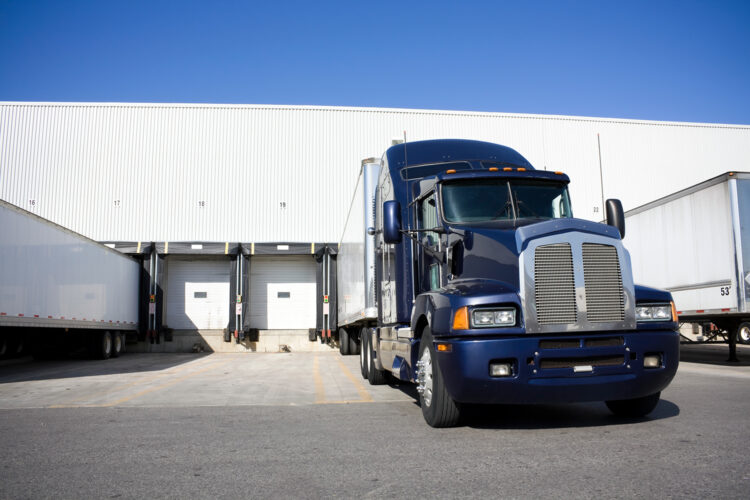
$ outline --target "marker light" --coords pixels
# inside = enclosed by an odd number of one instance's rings
[[[514,170],[510,167],[505,167],[504,166],[503,171],[509,172],[507,171],[511,171]]]
[[[468,307],[462,307],[457,309],[454,315],[453,324],[453,330],[469,330],[468,311]]]
[[[678,313],[677,315],[676,307],[674,301],[671,301],[670,304],[671,304],[672,320],[673,322],[677,322],[678,320]]]
[[[490,167],[488,170],[492,172],[494,172],[498,171],[498,168],[496,167]]]
[[[443,343],[439,343],[435,345],[438,352],[452,352],[452,345],[450,344]]]
[[[520,167],[516,170],[520,172],[525,172],[526,170],[526,168],[522,167]]]
[[[450,169],[446,171],[446,174],[452,174],[456,173],[456,170],[454,169]]]

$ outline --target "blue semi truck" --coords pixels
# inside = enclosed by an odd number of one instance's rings
[[[624,215],[619,200],[606,200],[607,225],[573,218],[567,187],[569,179],[564,173],[537,170],[519,153],[503,145],[467,140],[430,140],[393,145],[381,158],[364,160],[338,253],[338,339],[342,354],[360,354],[361,374],[372,384],[384,384],[389,377],[416,383],[424,419],[434,428],[457,425],[463,407],[468,404],[603,402],[617,415],[642,416],[656,408],[661,392],[675,376],[680,356],[676,311],[670,293],[633,284],[629,254],[623,245]]]

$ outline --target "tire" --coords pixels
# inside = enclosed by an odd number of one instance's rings
[[[338,334],[339,346],[339,350],[341,355],[346,355],[350,354],[349,345],[349,336],[347,330],[343,328],[340,328]]]
[[[639,398],[624,400],[605,401],[607,406],[611,412],[618,416],[635,418],[645,416],[654,410],[658,403],[660,398],[660,392],[651,395]]]
[[[121,333],[117,332],[112,334],[112,342],[111,357],[114,358],[119,357],[122,351],[123,337]]]
[[[359,343],[354,335],[349,335],[349,353],[350,355],[354,355],[359,354]]]
[[[372,337],[368,334],[368,347],[366,351],[368,374],[368,380],[371,385],[383,385],[387,381],[385,372],[377,368],[375,361],[375,352],[372,345]]]
[[[112,335],[108,330],[103,332],[97,332],[94,336],[93,342],[94,348],[94,355],[96,358],[105,360],[111,357],[112,351]]]
[[[364,379],[368,379],[368,373],[367,358],[366,353],[368,349],[368,340],[367,330],[369,330],[365,327],[360,330],[360,362],[361,374]]]
[[[743,322],[737,327],[736,334],[737,338],[737,342],[746,345],[750,344],[750,322]]]
[[[26,349],[25,340],[23,335],[19,333],[13,337],[12,345],[10,350],[9,355],[13,357],[18,357],[22,355]]]
[[[8,351],[8,343],[7,336],[4,334],[0,333],[0,358],[4,358]]]
[[[450,397],[445,386],[441,372],[437,363],[431,330],[428,325],[423,331],[420,343],[419,356],[419,363],[418,388],[420,404],[424,418],[428,425],[436,428],[456,426],[460,419],[460,410],[458,404]]]

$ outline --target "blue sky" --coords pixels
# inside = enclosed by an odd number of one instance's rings
[[[176,102],[319,105],[416,108],[595,116],[660,120],[750,124],[750,0],[740,1],[441,1],[377,0],[368,2],[284,1],[75,1],[0,0],[0,101]]]

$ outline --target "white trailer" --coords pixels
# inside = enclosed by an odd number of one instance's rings
[[[4,355],[20,352],[24,345],[30,347],[36,355],[47,355],[75,346],[85,346],[93,356],[105,359],[119,354],[123,350],[125,333],[138,329],[138,303],[141,266],[137,261],[114,250],[6,202],[0,200],[0,343]]]
[[[358,354],[360,347],[360,330],[369,323],[377,321],[377,307],[375,289],[375,192],[380,169],[380,160],[372,158],[362,161],[359,175],[347,216],[343,233],[340,240],[337,259],[338,313],[338,340],[341,354]]]
[[[732,345],[735,339],[750,344],[750,308],[748,302],[750,295],[750,173],[729,172],[625,213],[627,232],[624,242],[631,254],[635,282],[668,290],[672,293],[681,322],[701,324],[707,327],[712,324],[725,331]]]

